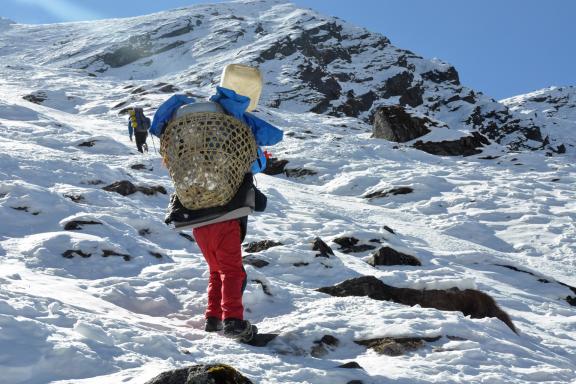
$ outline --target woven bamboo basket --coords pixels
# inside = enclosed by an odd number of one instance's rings
[[[223,113],[213,112],[196,112],[185,115],[170,122],[161,137],[160,152],[169,170],[170,175],[175,185],[176,194],[183,205],[190,210],[194,210],[215,207],[224,205],[232,199],[257,156],[257,146],[250,128],[240,121]]]

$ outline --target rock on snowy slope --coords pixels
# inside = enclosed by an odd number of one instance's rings
[[[245,377],[232,367],[224,364],[210,364],[206,365],[196,365],[164,372],[145,384],[210,384],[214,383],[247,384],[252,384],[252,381]]]
[[[459,144],[459,139],[473,133],[516,150],[524,148],[559,150],[549,144],[557,140],[542,133],[542,121],[531,117],[522,117],[504,105],[483,94],[462,85],[455,67],[437,59],[426,59],[410,51],[395,47],[386,37],[352,25],[336,18],[323,16],[311,10],[301,9],[284,1],[272,0],[249,0],[238,2],[195,6],[151,15],[125,19],[120,23],[114,19],[81,24],[62,24],[57,27],[14,25],[0,37],[0,41],[25,36],[27,41],[23,54],[35,54],[43,65],[78,69],[90,74],[123,78],[152,80],[162,77],[164,82],[197,89],[208,95],[218,82],[221,68],[234,56],[235,61],[260,66],[267,81],[261,104],[298,112],[309,111],[337,116],[358,117],[368,122],[382,106],[399,105],[411,113],[435,120],[448,129],[424,137],[419,148],[433,152],[428,142],[450,141]],[[482,147],[482,140],[467,143]],[[460,154],[451,149],[439,154]],[[145,92],[137,96],[139,101],[146,97]]]

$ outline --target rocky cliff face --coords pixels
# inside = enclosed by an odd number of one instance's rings
[[[386,37],[349,24],[339,19],[324,16],[278,0],[251,0],[240,2],[196,6],[128,19],[41,26],[13,25],[0,36],[1,40],[27,35],[25,51],[13,52],[7,48],[1,53],[16,54],[40,64],[82,70],[93,76],[110,76],[127,80],[154,80],[173,85],[178,90],[203,95],[209,95],[218,81],[222,67],[233,61],[261,66],[267,82],[262,105],[298,112],[309,112],[358,118],[370,123],[379,106],[402,105],[407,113],[432,119],[443,129],[439,134],[436,129],[418,140],[424,142],[461,139],[474,133],[513,149],[546,149],[561,153],[560,141],[542,132],[544,120],[519,114],[506,105],[462,85],[455,67],[436,59],[425,59],[410,51],[395,47]]]

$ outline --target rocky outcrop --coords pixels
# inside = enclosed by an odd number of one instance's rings
[[[454,141],[426,142],[418,141],[412,145],[413,147],[428,153],[436,155],[449,156],[469,156],[478,154],[482,152],[482,147],[491,143],[488,139],[477,132],[472,132],[471,136],[466,136]]]
[[[373,138],[380,138],[396,142],[407,142],[422,136],[430,132],[430,128],[433,124],[430,119],[412,116],[406,109],[401,106],[386,106],[378,109],[374,115],[373,134]]]
[[[235,384],[252,384],[254,383],[231,366],[223,364],[200,364],[164,372],[144,384],[214,384],[218,383]]]
[[[473,318],[495,317],[501,320],[516,333],[515,327],[507,313],[502,310],[490,296],[477,290],[452,288],[444,290],[421,290],[406,288],[399,288],[390,286],[373,276],[363,276],[358,278],[351,279],[334,286],[321,288],[317,291],[340,297],[351,296],[366,296],[376,300],[390,301],[411,306],[418,305],[427,308],[434,308],[447,311],[458,311]]]

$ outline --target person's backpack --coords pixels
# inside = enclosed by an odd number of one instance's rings
[[[132,108],[129,112],[130,116],[130,123],[135,133],[136,132],[147,132],[149,128],[150,124],[150,120],[145,117],[142,108]]]

